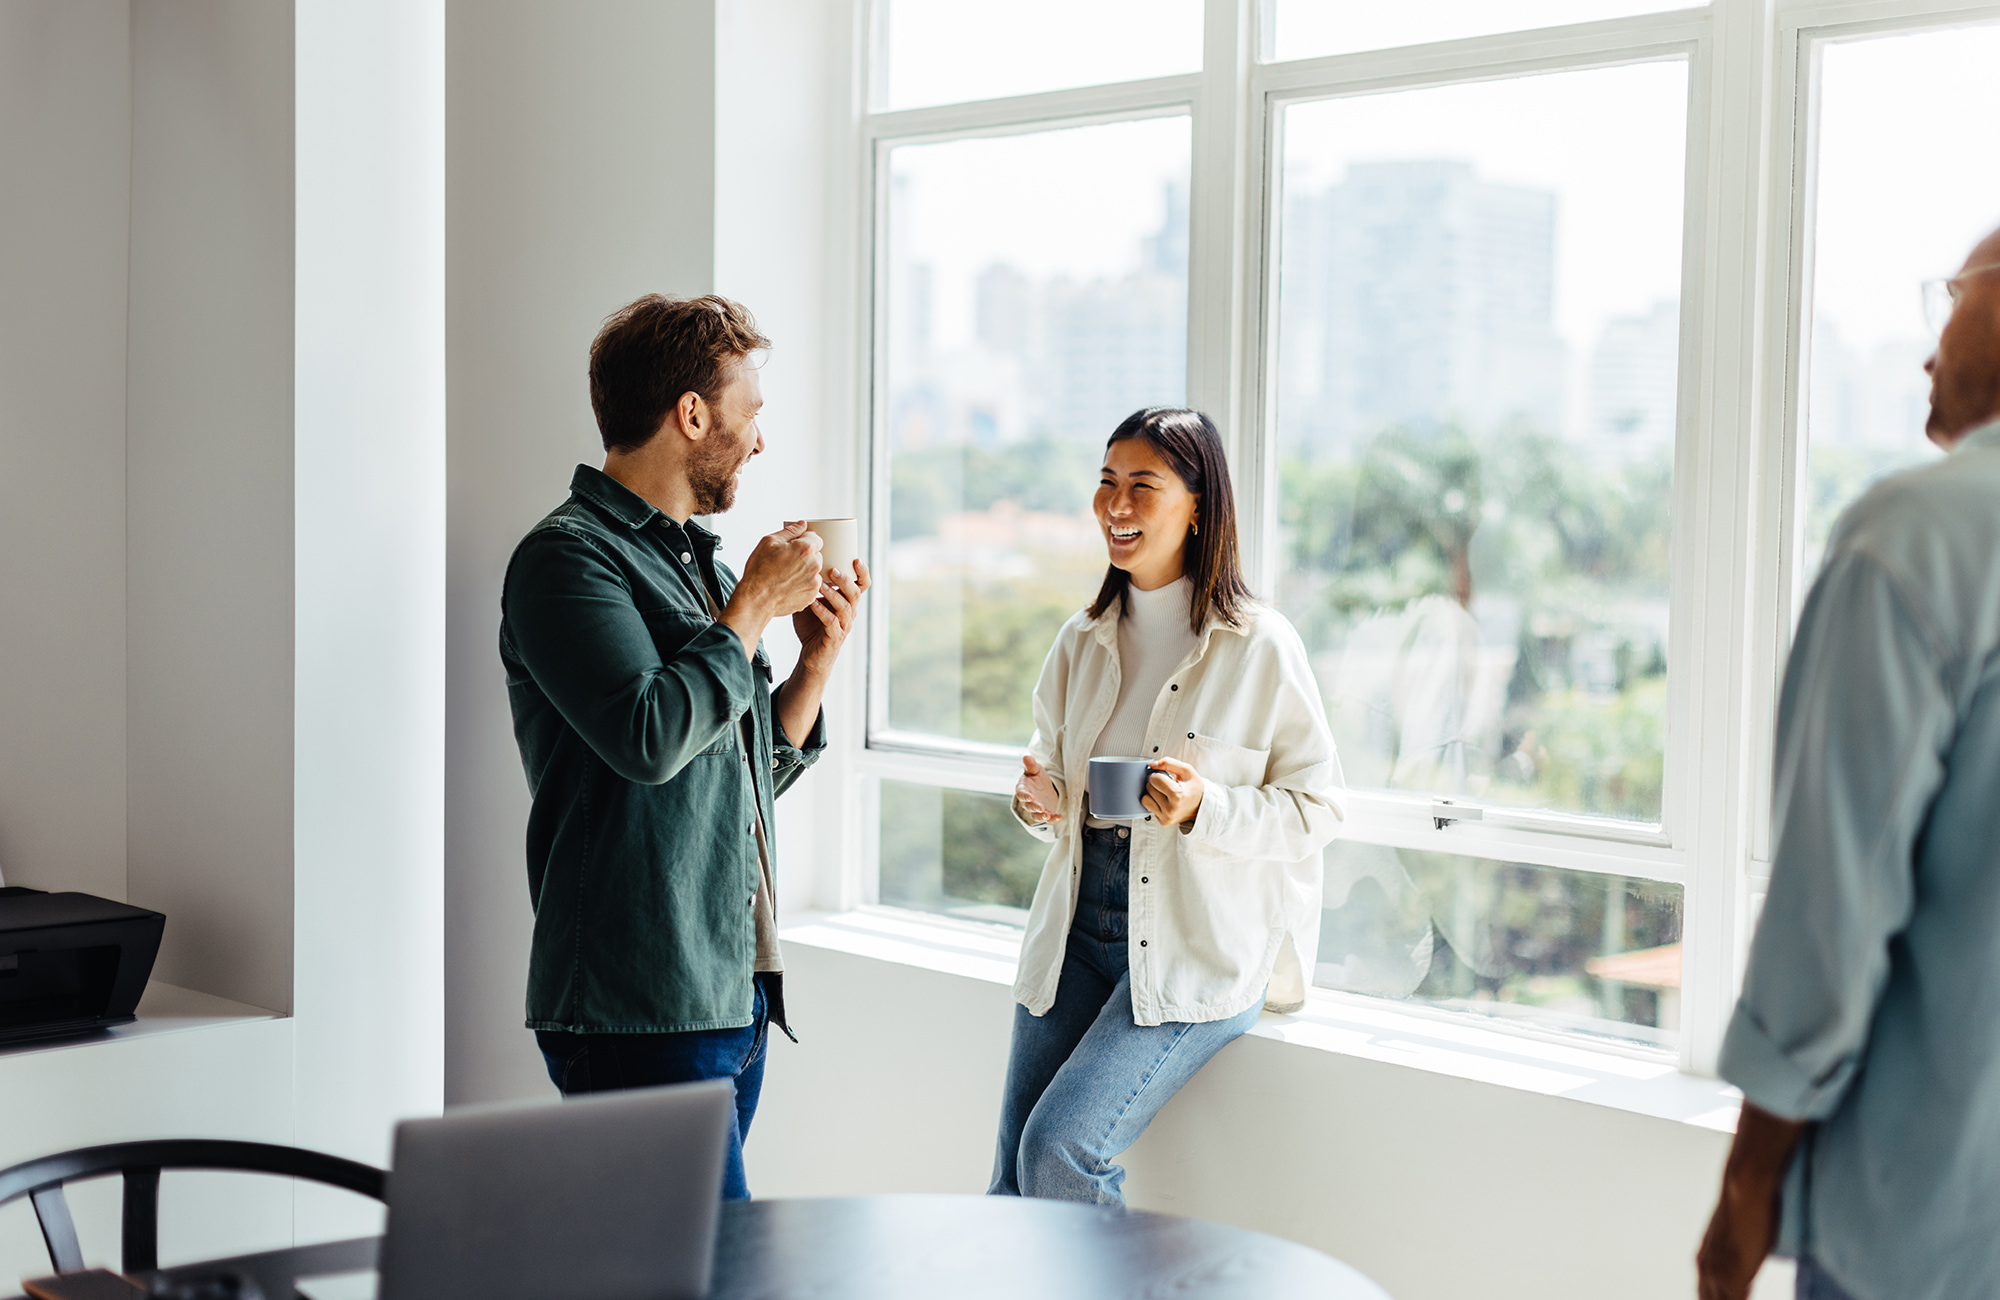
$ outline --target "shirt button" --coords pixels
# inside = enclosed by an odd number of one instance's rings
[[[1191,740],[1195,738],[1195,733],[1186,733],[1187,738]]]
[[[1159,752],[1159,747],[1155,745],[1151,751],[1155,753]]]
[[[1147,946],[1147,941],[1142,939],[1140,942],[1140,946],[1143,948]]]
[[[684,563],[691,563],[692,559],[691,553],[683,552],[680,556],[681,561]]]
[[[1178,691],[1178,684],[1174,684],[1170,686],[1170,691]]]
[[[1149,883],[1149,877],[1141,876],[1141,884]]]

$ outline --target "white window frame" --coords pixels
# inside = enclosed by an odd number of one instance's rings
[[[1364,841],[1680,884],[1685,901],[1679,1066],[1690,1073],[1712,1074],[1768,871],[1770,731],[1801,578],[1802,387],[1806,363],[1817,52],[1829,41],[2000,20],[2000,5],[1911,0],[1718,0],[1703,8],[1281,63],[1262,61],[1263,0],[1205,0],[1203,69],[1197,73],[950,105],[855,114],[856,423],[868,520],[887,520],[886,353],[874,304],[885,296],[886,151],[894,146],[1185,113],[1192,115],[1187,402],[1214,415],[1228,445],[1244,527],[1245,564],[1254,587],[1268,589],[1277,550],[1277,489],[1269,426],[1275,407],[1276,224],[1266,208],[1279,183],[1282,108],[1305,100],[1681,58],[1689,69],[1679,376],[1671,561],[1668,710],[1662,819],[1656,827],[1488,805],[1481,820],[1434,826],[1428,797],[1354,791],[1347,835]],[[881,780],[1008,795],[1018,772],[1018,750],[892,730],[887,718],[888,601],[867,608],[867,733],[842,742],[852,776],[841,905],[875,905]],[[879,9],[862,0],[855,45],[861,86],[869,87],[880,38]],[[887,575],[887,527],[870,527],[870,564]]]

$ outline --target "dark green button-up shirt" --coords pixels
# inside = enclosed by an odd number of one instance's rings
[[[599,470],[579,465],[568,500],[534,527],[515,549],[503,587],[500,642],[517,738],[533,800],[527,835],[528,876],[535,917],[527,992],[527,1026],[580,1033],[673,1032],[745,1026],[753,1022],[754,900],[760,878],[755,809],[772,828],[772,803],[825,748],[823,714],[802,748],[773,731],[771,665],[761,645],[747,661],[737,633],[714,619],[700,585],[706,573],[723,604],[735,587],[735,574],[714,558],[718,537],[696,523],[679,524]]]

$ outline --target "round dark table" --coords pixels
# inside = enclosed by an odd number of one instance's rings
[[[1387,1293],[1354,1269],[1306,1246],[1247,1230],[1167,1215],[1021,1198],[905,1194],[724,1204],[709,1300],[966,1300],[989,1297],[1011,1300],[1168,1300],[1276,1300],[1283,1297],[1323,1297],[1327,1300],[1388,1300]]]
[[[722,1206],[709,1300],[1293,1300],[1389,1300],[1388,1294],[1356,1270],[1315,1250],[1267,1235],[1194,1219],[1049,1201],[962,1195],[880,1195],[732,1203]],[[380,1239],[371,1237],[311,1245],[177,1267],[144,1275],[147,1282],[204,1279],[229,1271],[254,1279],[268,1300],[294,1297],[294,1279],[374,1268]]]

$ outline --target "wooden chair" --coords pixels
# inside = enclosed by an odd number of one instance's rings
[[[122,1271],[131,1274],[157,1269],[159,1179],[163,1170],[225,1170],[304,1178],[386,1202],[386,1176],[383,1170],[339,1157],[293,1147],[244,1141],[179,1139],[108,1144],[51,1155],[0,1170],[0,1206],[30,1197],[56,1274],[83,1271],[81,1249],[62,1186],[67,1182],[116,1173],[123,1174]]]

